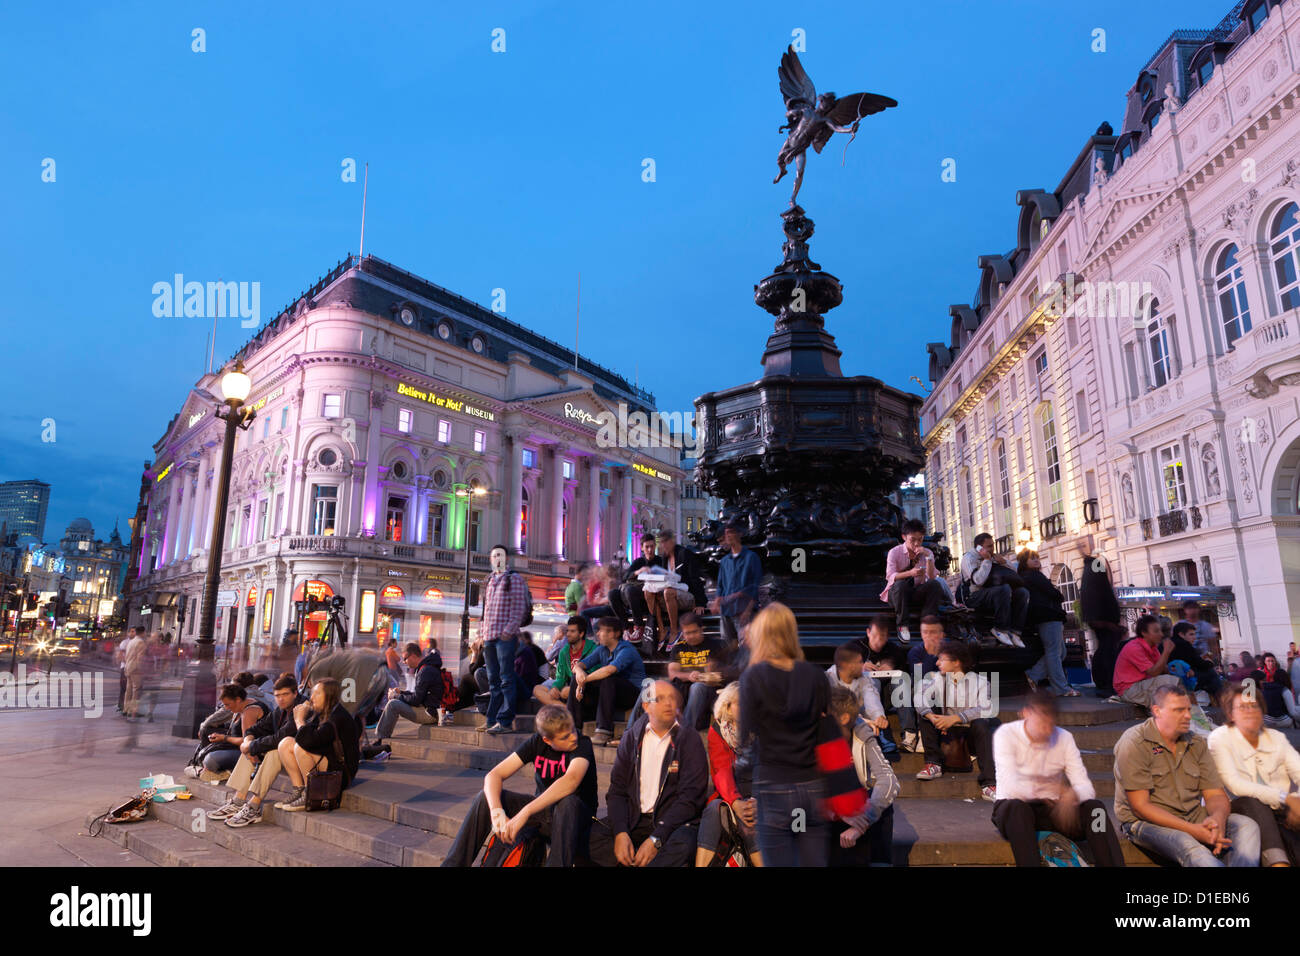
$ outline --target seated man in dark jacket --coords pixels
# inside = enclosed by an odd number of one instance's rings
[[[282,739],[278,747],[281,761],[294,787],[294,794],[289,800],[276,803],[276,810],[292,811],[306,810],[306,774],[314,770],[325,772],[339,770],[343,771],[343,787],[347,787],[356,776],[359,760],[359,736],[356,721],[341,704],[342,688],[339,679],[328,677],[316,681],[312,688],[310,703],[297,706],[293,713],[296,730],[294,736]]]
[[[293,709],[307,700],[298,692],[297,683],[291,674],[285,672],[274,683],[274,705],[271,711],[253,725],[246,733],[239,747],[240,756],[228,782],[233,792],[223,806],[208,812],[208,819],[224,820],[229,827],[238,828],[262,822],[262,802],[282,768],[278,748],[281,741],[294,735],[296,728],[293,717]]]
[[[646,715],[634,722],[620,740],[607,797],[608,816],[593,825],[590,838],[590,859],[599,866],[679,867],[690,865],[696,850],[699,817],[710,793],[708,758],[698,733],[677,723],[681,699],[670,681],[655,681],[650,697],[642,703]]]
[[[631,563],[623,575],[623,584],[617,589],[611,588],[609,592],[609,602],[615,614],[624,624],[633,623],[633,628],[628,638],[633,643],[638,643],[650,634],[646,624],[649,614],[644,595],[641,572],[647,569],[663,567],[663,559],[658,555],[655,536],[650,533],[642,534],[640,544],[642,555]]]
[[[430,652],[422,656],[418,643],[408,643],[404,649],[403,661],[416,674],[414,691],[402,691],[394,687],[388,693],[388,700],[377,726],[375,743],[366,749],[366,757],[383,761],[391,752],[391,746],[383,742],[391,736],[400,716],[421,725],[438,724],[444,689],[441,657],[435,641],[431,641]]]

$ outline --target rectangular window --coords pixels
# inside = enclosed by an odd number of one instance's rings
[[[327,418],[336,418],[341,416],[342,406],[342,397],[341,393],[325,393],[323,403],[323,416]]]
[[[562,460],[562,470],[563,478],[567,480],[574,478],[574,462],[567,460]]]
[[[269,500],[263,499],[259,505],[258,528],[258,541],[265,541],[269,533]]]
[[[995,347],[994,342],[990,340],[986,345],[986,361],[990,361],[993,359],[995,352]]]
[[[964,475],[965,505],[966,525],[974,525],[974,509],[973,498],[974,500],[971,471],[968,467]]]
[[[485,449],[486,443],[486,432],[479,430],[474,430],[473,450],[478,453],[482,453]]]
[[[1171,377],[1171,368],[1167,330],[1162,320],[1158,318],[1147,326],[1147,337],[1151,366],[1151,373],[1150,384],[1152,388],[1159,388],[1168,382]]]
[[[536,453],[534,449],[524,448],[522,451],[522,467],[530,469],[536,467]]]
[[[999,415],[1001,411],[1001,401],[999,392],[994,392],[989,399],[988,404],[988,411],[990,418]]]
[[[999,442],[997,448],[997,463],[999,479],[999,487],[1001,499],[1001,507],[1005,510],[1011,508],[1012,501],[1010,481],[1006,456],[1005,442]]]
[[[284,431],[287,426],[288,414],[289,410],[287,406],[281,410],[279,430]]]
[[[1075,398],[1076,406],[1076,412],[1078,419],[1078,426],[1080,434],[1087,434],[1090,430],[1091,425],[1086,393],[1084,390],[1079,390],[1076,394]]]
[[[1161,483],[1164,490],[1165,512],[1183,509],[1187,503],[1187,497],[1184,467],[1180,442],[1176,442],[1158,450],[1158,461]]]
[[[472,510],[470,517],[470,544],[471,550],[476,552],[481,550],[480,534],[482,523],[482,512],[479,510]]]
[[[1067,340],[1069,345],[1072,349],[1078,347],[1079,341],[1076,318],[1070,315],[1066,320],[1066,326]]]
[[[1061,473],[1054,420],[1049,407],[1043,417],[1042,430],[1044,453],[1044,478],[1047,483],[1051,514],[1061,513],[1063,507]]]
[[[408,434],[412,431],[413,423],[413,414],[412,410],[405,408],[398,408],[398,428],[399,432]]]
[[[441,502],[430,502],[427,525],[427,544],[436,547],[443,547],[443,541],[446,516],[446,504]]]
[[[1057,248],[1058,270],[1062,275],[1066,274],[1069,270],[1069,264],[1067,246],[1063,241]]]
[[[444,444],[450,443],[451,438],[451,423],[446,420],[439,420],[438,425],[438,442]]]
[[[393,496],[388,499],[385,528],[386,532],[386,540],[399,542],[403,540],[403,525],[405,512],[407,504],[407,498]]]
[[[1018,400],[1018,380],[1014,372],[1010,377],[1010,399],[1013,403]]]
[[[263,423],[262,436],[265,440],[269,435],[269,431],[271,423],[270,418],[268,417],[263,419]]]
[[[1048,368],[1048,360],[1045,349],[1038,353],[1034,360],[1035,375],[1040,387],[1045,387]]]
[[[328,536],[336,533],[336,518],[338,486],[332,485],[312,485],[312,492],[313,509],[312,514],[312,534],[318,536]]]

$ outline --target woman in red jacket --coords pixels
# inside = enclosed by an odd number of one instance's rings
[[[700,867],[714,866],[715,857],[725,834],[739,840],[753,867],[762,865],[755,836],[756,808],[751,792],[752,768],[747,750],[739,746],[738,718],[739,684],[735,681],[720,690],[714,706],[714,715],[708,734],[708,749],[711,774],[715,789],[701,816],[695,866]]]

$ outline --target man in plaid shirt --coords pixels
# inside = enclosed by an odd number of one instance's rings
[[[526,580],[507,569],[508,553],[504,545],[497,545],[490,552],[491,573],[486,584],[483,615],[479,635],[484,641],[484,658],[489,678],[489,699],[485,731],[494,735],[512,731],[516,701],[516,680],[514,661],[519,643],[519,629],[532,600]]]

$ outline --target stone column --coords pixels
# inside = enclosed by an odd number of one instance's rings
[[[624,468],[621,484],[622,519],[621,524],[621,543],[625,550],[626,560],[630,563],[639,556],[639,549],[631,539],[633,520],[633,481],[631,467]]]
[[[587,532],[588,538],[587,559],[593,562],[599,562],[601,558],[600,523],[600,502],[601,498],[600,479],[601,460],[593,456],[588,461],[588,507]]]
[[[181,479],[184,495],[175,551],[175,560],[184,560],[188,558],[190,551],[190,543],[192,538],[195,507],[195,497],[197,493],[198,483],[192,471],[188,467]]]
[[[546,541],[547,549],[543,554],[548,554],[558,559],[563,554],[563,502],[564,480],[562,470],[562,452],[558,445],[551,448],[550,469],[548,475],[549,508],[548,519],[551,532]]]
[[[168,508],[163,539],[163,550],[160,555],[160,564],[164,566],[171,563],[177,548],[178,527],[180,518],[183,478],[179,467],[181,463],[177,462],[167,480],[168,484],[167,492]]]
[[[204,548],[209,549],[215,549],[219,551],[222,543],[212,541],[212,529],[215,517],[215,502],[224,462],[225,449],[223,440],[219,437],[213,453],[213,471],[207,497],[205,508],[208,518],[204,532]]]
[[[524,433],[517,429],[507,431],[509,463],[506,470],[507,486],[501,499],[507,503],[505,534],[507,543],[515,554],[522,550],[520,518],[522,507],[522,449],[521,440]]]
[[[379,461],[381,450],[381,421],[384,396],[379,392],[373,390],[370,394],[370,418],[367,428],[366,472],[360,519],[360,525],[363,530],[373,530],[379,537],[379,530],[384,522],[384,504],[380,499],[382,490],[379,485]]]
[[[193,528],[190,546],[191,553],[205,551],[211,520],[211,498],[208,487],[208,474],[213,456],[212,449],[204,447],[200,455],[194,493],[196,497]]]

